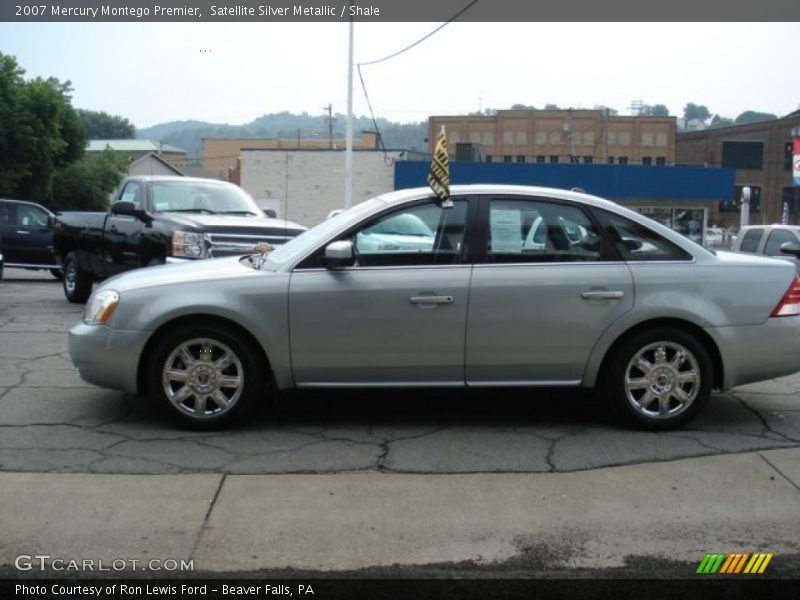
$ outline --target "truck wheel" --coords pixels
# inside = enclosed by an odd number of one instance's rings
[[[92,285],[92,278],[90,274],[82,269],[78,264],[77,258],[74,252],[70,252],[66,257],[64,264],[63,288],[67,300],[72,303],[85,303],[88,299],[91,293]]]
[[[265,366],[249,342],[236,332],[213,323],[209,324],[187,324],[167,332],[156,344],[148,370],[149,391],[180,424],[195,429],[217,428],[242,416],[252,407],[263,391]]]

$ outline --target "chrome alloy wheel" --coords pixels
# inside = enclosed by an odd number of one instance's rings
[[[73,260],[68,260],[66,266],[64,274],[64,286],[66,290],[69,294],[73,294],[75,291],[77,283],[77,268]]]
[[[168,400],[178,411],[197,419],[204,419],[221,416],[233,408],[241,396],[244,386],[244,373],[241,361],[229,347],[219,341],[208,338],[195,338],[182,343],[175,348],[164,363],[162,370],[162,385]]]
[[[701,386],[701,371],[696,357],[683,346],[674,342],[660,341],[645,346],[635,353],[625,369],[624,387],[627,400],[636,412],[650,419],[665,419],[675,417],[690,407],[697,397]]]

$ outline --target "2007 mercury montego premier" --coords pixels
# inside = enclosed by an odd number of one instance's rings
[[[782,260],[709,251],[644,216],[597,197],[556,189],[492,185],[453,186],[453,207],[441,208],[427,188],[392,192],[364,202],[316,226],[267,255],[220,259],[134,271],[106,281],[90,298],[83,321],[70,330],[69,351],[83,378],[98,385],[158,397],[183,423],[203,427],[225,424],[275,388],[549,386],[597,387],[632,424],[651,429],[673,428],[690,420],[706,403],[711,391],[800,371],[800,281],[791,264]]]

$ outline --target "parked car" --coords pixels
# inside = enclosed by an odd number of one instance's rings
[[[800,244],[800,226],[775,224],[771,225],[761,225],[747,226],[742,228],[733,243],[732,249],[735,251],[781,258],[795,264],[796,272],[800,275],[800,259],[789,253],[782,252],[782,247],[787,244]]]
[[[800,371],[800,279],[786,261],[707,250],[647,217],[600,198],[569,191],[518,186],[470,185],[452,187],[452,208],[438,205],[428,188],[392,192],[363,203],[312,228],[271,253],[138,270],[110,280],[98,288],[87,305],[84,319],[69,331],[69,351],[83,378],[96,385],[155,396],[180,421],[194,427],[219,426],[240,415],[271,390],[289,388],[555,386],[598,388],[625,419],[647,429],[668,429],[687,423],[706,403],[712,391]],[[409,215],[434,232],[434,243],[426,250],[411,248],[404,252],[361,244],[365,233]],[[522,242],[538,218],[548,225],[543,243],[527,249]]]
[[[0,199],[0,238],[5,259],[5,266],[11,268],[20,268],[38,270],[48,270],[57,278],[61,278],[62,272],[55,258],[53,239],[53,226],[55,215],[45,207],[35,203],[20,200]]]
[[[266,217],[250,196],[237,186],[227,182],[207,179],[170,176],[137,176],[124,179],[108,213],[76,212],[60,213],[56,221],[54,242],[57,260],[64,266],[64,294],[70,302],[81,303],[86,301],[91,292],[93,282],[131,269],[179,261],[185,261],[250,253],[258,246],[271,247],[281,244],[307,229],[298,223]]]

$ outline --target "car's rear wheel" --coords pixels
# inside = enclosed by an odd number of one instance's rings
[[[92,279],[91,274],[81,269],[78,263],[77,258],[74,252],[70,252],[66,257],[64,263],[64,275],[62,283],[65,295],[69,302],[76,303],[85,303],[91,294],[92,284]]]
[[[712,385],[713,367],[707,350],[693,335],[680,330],[654,329],[641,332],[624,341],[609,358],[605,384],[605,390],[621,415],[631,424],[648,430],[665,430],[682,426],[697,415],[709,399]]]
[[[200,326],[181,326],[170,331],[158,341],[149,366],[149,379],[150,391],[180,423],[193,428],[210,429],[227,424],[244,414],[253,406],[264,389],[265,366],[249,342],[240,334],[212,323]]]

